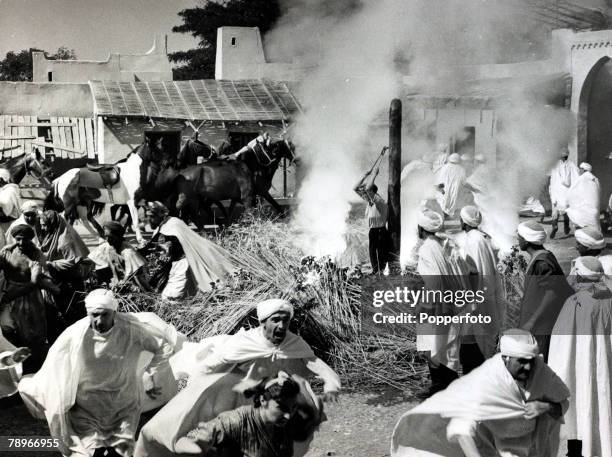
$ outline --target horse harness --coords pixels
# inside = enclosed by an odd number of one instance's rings
[[[275,160],[276,159],[271,157],[269,153],[266,150],[266,148],[263,143],[257,141],[255,145],[249,148],[254,152],[255,158],[258,164],[263,167],[270,167]],[[260,158],[262,155],[267,159],[268,163],[263,163]]]

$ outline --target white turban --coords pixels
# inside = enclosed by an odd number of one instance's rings
[[[448,158],[448,162],[450,163],[457,164],[461,163],[461,159],[462,160],[460,155],[456,153],[452,153]]]
[[[579,167],[581,169],[590,172],[592,171],[592,167],[589,163],[583,162],[582,162]]]
[[[20,208],[22,213],[31,212],[37,212],[40,210],[40,206],[38,202],[31,200],[25,200]]]
[[[612,276],[612,255],[608,255],[604,256],[601,256],[598,258],[603,268],[604,274],[608,276]]]
[[[260,302],[257,306],[257,317],[260,322],[264,321],[272,315],[279,312],[284,312],[289,313],[291,318],[293,318],[294,312],[293,306],[286,300],[282,299],[270,299]]]
[[[482,216],[479,210],[474,206],[466,206],[461,209],[460,214],[461,220],[466,224],[471,227],[477,228],[481,224],[482,220]]]
[[[417,220],[417,224],[425,230],[434,233],[440,230],[443,224],[443,217],[436,212],[429,209],[423,209],[419,214]]]
[[[546,233],[544,227],[536,221],[527,221],[519,224],[518,229],[518,233],[521,237],[527,241],[538,245],[542,245],[546,238]]]
[[[519,329],[509,329],[504,333],[500,339],[500,351],[503,356],[507,356],[521,358],[533,358],[539,355],[539,348],[537,342],[531,333],[527,331]]]
[[[87,311],[100,310],[106,309],[116,311],[118,307],[118,302],[115,297],[112,291],[105,289],[96,289],[91,292],[86,296],[85,301],[85,306]]]
[[[585,228],[576,230],[575,235],[576,241],[582,245],[590,249],[599,250],[604,249],[606,245],[605,239],[602,233],[590,227]]]
[[[601,263],[596,257],[588,256],[576,258],[574,265],[574,271],[576,275],[585,278],[595,281],[600,280],[604,273],[603,267]]]

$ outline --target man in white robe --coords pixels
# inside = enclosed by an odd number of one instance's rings
[[[428,201],[434,200],[440,191],[435,185],[435,176],[432,170],[432,162],[434,157],[430,154],[425,154],[422,158],[411,161],[403,169],[401,173],[401,236],[400,265],[403,267],[416,265],[417,261],[418,241],[417,219],[422,206],[426,205]]]
[[[261,326],[245,331],[241,331],[233,335],[220,335],[205,339],[197,345],[187,346],[172,359],[172,366],[178,375],[183,368],[190,377],[187,386],[155,415],[142,429],[135,451],[135,457],[156,456],[173,456],[181,450],[177,448],[178,441],[201,422],[210,421],[221,412],[234,409],[247,403],[236,387],[251,382],[257,382],[263,378],[274,376],[280,370],[306,377],[314,375],[323,380],[324,400],[335,400],[340,389],[340,379],[332,369],[314,354],[309,345],[302,338],[287,330],[293,314],[293,307],[284,299],[270,299],[257,304],[257,316]]]
[[[606,245],[605,239],[602,233],[597,230],[590,227],[585,227],[587,228],[575,230],[576,248],[580,257],[584,257],[589,256],[596,257],[600,256]],[[571,264],[571,268],[567,280],[574,290],[576,290],[577,283],[576,268],[576,263],[577,259],[573,259]]]
[[[456,153],[450,155],[446,164],[442,166],[436,174],[436,185],[444,185],[444,193],[438,196],[439,203],[445,215],[450,217],[454,216],[458,205],[463,197],[465,190],[465,185],[467,177],[466,172],[461,163],[461,156]]]
[[[449,147],[448,143],[439,143],[434,154],[434,159],[432,167],[433,173],[437,173],[448,161],[450,153],[449,152]]]
[[[460,358],[464,374],[468,373],[490,357],[495,354],[498,334],[502,327],[505,314],[505,301],[503,297],[501,284],[497,267],[497,257],[493,249],[491,238],[478,228],[482,222],[482,215],[475,206],[467,206],[461,209],[460,216],[465,237],[463,242],[462,253],[470,269],[470,273],[476,275],[476,280],[472,279],[472,284],[475,289],[484,292],[484,300],[480,303],[474,303],[470,313],[477,315],[489,316],[492,324],[474,324],[470,326],[471,332],[463,334]]]
[[[566,147],[561,153],[561,157],[550,172],[550,180],[549,191],[552,207],[552,230],[549,238],[553,239],[557,233],[559,216],[562,215],[564,220],[564,231],[566,235],[570,233],[569,219],[566,212],[568,204],[568,197],[569,191],[576,181],[579,175],[579,171],[574,162],[568,160],[569,152]]]
[[[224,249],[193,231],[185,222],[178,218],[169,216],[169,211],[161,202],[149,202],[147,209],[147,217],[151,227],[154,231],[152,240],[157,240],[160,234],[177,240],[184,254],[181,259],[173,262],[166,287],[162,291],[162,298],[173,299],[182,298],[187,279],[186,269],[190,273],[197,284],[198,289],[204,292],[209,292],[215,287],[219,286],[236,268],[232,263],[230,253]]]
[[[549,365],[566,384],[571,394],[568,412],[565,417],[565,424],[561,430],[561,436],[568,440],[568,457],[608,457],[612,456],[612,316],[610,312],[612,308],[612,293],[603,281],[604,270],[600,261],[594,257],[587,256],[575,259],[576,293],[566,300],[553,329],[550,346],[555,349],[549,353]]]
[[[568,204],[567,213],[571,221],[578,228],[591,227],[601,231],[600,220],[600,184],[598,178],[592,174],[592,166],[587,163],[580,163],[579,176],[573,184],[568,194]]]
[[[19,383],[19,391],[30,412],[34,417],[47,420],[52,437],[59,440],[62,455],[92,457],[98,448],[104,448],[112,455],[130,457],[133,451],[136,432],[145,394],[153,398],[162,393],[157,380],[157,372],[164,367],[173,351],[172,339],[176,331],[152,313],[117,313],[118,302],[110,290],[98,289],[89,293],[85,300],[88,316],[69,327],[61,334],[51,348],[41,370],[32,377],[26,377]],[[144,387],[140,359],[147,352],[153,356],[146,370],[147,388]]]
[[[10,175],[6,169],[0,169],[0,209],[2,210],[0,214],[0,248],[7,244],[6,241],[6,234],[11,223],[21,215],[21,207],[23,203],[21,199],[20,189],[17,183],[9,183]]]
[[[444,238],[436,233],[442,229],[443,219],[441,215],[429,209],[422,209],[418,217],[418,233],[422,243],[418,252],[417,273],[423,278],[425,290],[438,291],[469,289],[471,286],[468,281],[468,267],[461,257],[458,249],[449,238]],[[447,387],[458,375],[459,366],[460,330],[460,325],[436,325],[425,323],[417,323],[417,350],[427,355],[431,380],[430,395]],[[458,314],[458,310],[453,303],[434,303],[427,301],[421,301],[418,305],[418,314],[425,313],[435,316],[450,315]]]
[[[416,457],[420,456],[469,457],[491,456],[510,457],[557,457],[559,434],[563,413],[567,407],[568,389],[558,377],[543,361],[538,355],[538,347],[532,335],[522,330],[510,329],[500,339],[500,353],[489,359],[469,374],[453,382],[449,387],[408,412],[401,417],[393,432],[391,457]]]

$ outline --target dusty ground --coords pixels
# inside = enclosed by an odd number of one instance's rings
[[[307,457],[341,456],[350,457],[380,457],[389,455],[390,438],[394,425],[401,414],[415,405],[405,400],[400,392],[393,390],[371,394],[353,393],[342,395],[338,403],[327,406],[328,421],[324,423],[311,444]],[[23,406],[4,407],[0,403],[0,436],[30,435],[48,436],[48,430],[45,423],[35,421],[30,417]],[[25,453],[25,457],[55,457],[61,454],[52,452],[35,452],[19,453],[0,450],[0,456],[15,457]]]

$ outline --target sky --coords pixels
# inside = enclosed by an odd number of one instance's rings
[[[94,60],[105,60],[110,52],[129,53],[144,53],[151,48],[156,34],[168,34],[168,52],[196,47],[197,42],[191,35],[171,33],[172,26],[182,23],[177,13],[183,9],[195,6],[205,0],[0,0],[0,60],[9,52],[36,47],[54,53],[60,45],[74,49],[79,59]]]

